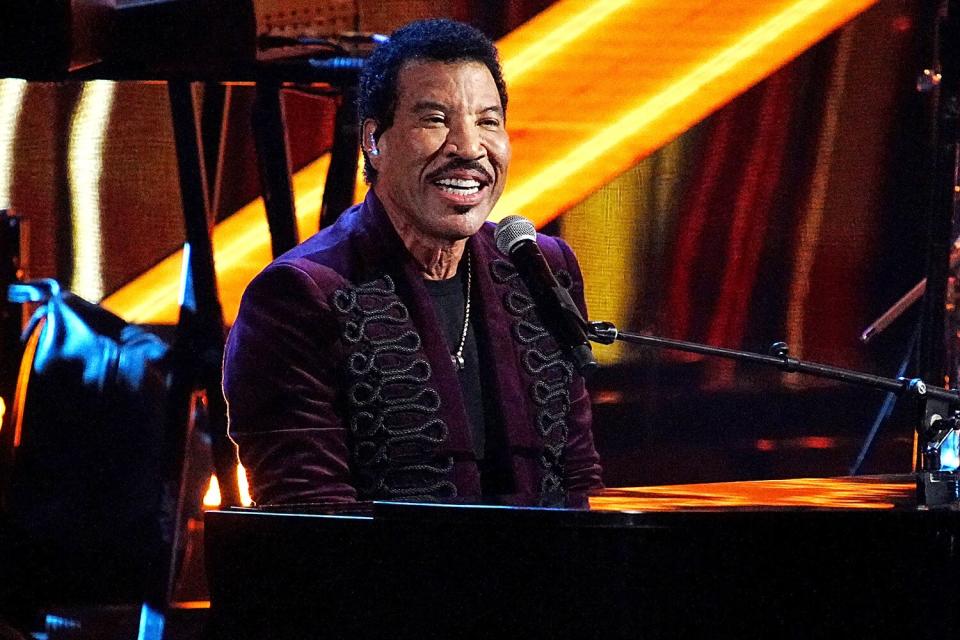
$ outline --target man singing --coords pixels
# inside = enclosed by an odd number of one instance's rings
[[[346,211],[337,222],[271,263],[248,287],[227,344],[223,375],[231,432],[250,477],[252,498],[261,505],[366,500],[483,500],[546,505],[581,504],[586,493],[601,487],[599,463],[592,439],[590,402],[583,381],[545,325],[527,287],[509,259],[495,248],[492,223],[484,223],[503,190],[512,149],[505,127],[507,96],[495,46],[475,28],[448,20],[427,20],[403,26],[372,54],[362,74],[358,102],[366,177],[371,187],[363,203]],[[556,275],[583,310],[583,281],[574,255],[563,241],[538,235],[538,243]]]

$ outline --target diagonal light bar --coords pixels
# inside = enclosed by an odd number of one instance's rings
[[[508,122],[515,148],[507,189],[492,218],[519,212],[541,225],[569,208],[784,64],[875,2],[871,0],[675,0],[638,0],[605,4],[579,0],[561,0],[499,43],[511,94]],[[533,57],[537,64],[513,63]]]
[[[633,0],[609,0],[601,3],[578,3],[586,6],[575,9],[572,15],[554,10],[551,21],[545,17],[537,18],[541,30],[533,32],[536,37],[523,44],[521,54],[503,58],[503,72],[508,81],[515,81],[522,75],[531,70],[535,70],[542,62],[556,52],[575,43],[577,39],[582,38],[592,28],[605,21],[613,14]],[[522,39],[523,35],[515,35],[514,39]]]
[[[541,226],[583,199],[875,3],[868,0],[560,0],[498,43],[510,92],[508,124],[514,146],[508,186],[491,219],[518,212]],[[270,259],[269,239],[262,202],[257,200],[218,225],[214,232],[215,260],[225,319],[232,324],[243,288]],[[132,322],[175,322],[180,253],[168,258],[103,302],[107,307]],[[316,229],[327,156],[294,176],[299,225],[304,238]]]
[[[235,318],[243,291],[252,279],[271,259],[270,237],[263,200],[258,198],[215,226],[212,239],[214,248],[216,272],[224,316],[230,324]],[[179,311],[178,305],[184,252],[179,250],[104,300],[102,306],[129,321],[137,323],[172,324],[177,322]],[[329,164],[329,154],[325,154],[296,174],[293,182],[298,230],[301,238],[309,237],[318,228],[325,178]]]

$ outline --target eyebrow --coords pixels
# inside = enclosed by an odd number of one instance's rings
[[[415,111],[433,110],[444,111],[448,110],[447,106],[441,103],[436,102],[432,101],[419,101],[414,104],[413,109]]]
[[[413,111],[418,112],[427,110],[448,111],[447,105],[433,101],[426,100],[416,102],[413,107]],[[479,113],[483,113],[494,112],[502,117],[503,111],[501,107],[496,105],[492,105],[479,110]]]

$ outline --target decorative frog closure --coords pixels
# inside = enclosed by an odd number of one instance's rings
[[[563,454],[568,438],[567,420],[570,410],[570,387],[575,369],[563,356],[562,350],[556,340],[545,328],[537,312],[535,304],[513,264],[504,260],[494,260],[490,265],[492,277],[495,282],[508,288],[503,298],[504,307],[515,318],[511,328],[511,335],[519,347],[521,366],[529,376],[528,393],[537,407],[536,427],[543,439],[544,447],[540,460],[543,471],[540,485],[542,505],[564,504],[565,492],[563,485]],[[569,289],[572,281],[568,273],[559,271],[555,274],[561,285]]]
[[[422,340],[410,321],[409,310],[396,294],[395,283],[388,274],[374,280],[334,292],[332,305],[342,316],[342,335],[350,350],[346,368],[349,381],[347,396],[352,465],[356,471],[358,498],[365,499],[438,500],[457,496],[457,489],[448,476],[453,467],[453,458],[438,456],[437,451],[447,440],[448,426],[437,416],[441,401],[438,392],[429,384],[433,371],[421,348]]]

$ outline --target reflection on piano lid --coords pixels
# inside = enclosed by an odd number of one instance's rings
[[[826,510],[837,509],[873,510],[914,509],[917,505],[917,484],[914,474],[844,477],[834,478],[812,478],[663,486],[651,487],[608,489],[590,499],[590,510],[645,511],[735,510],[806,509]]]

